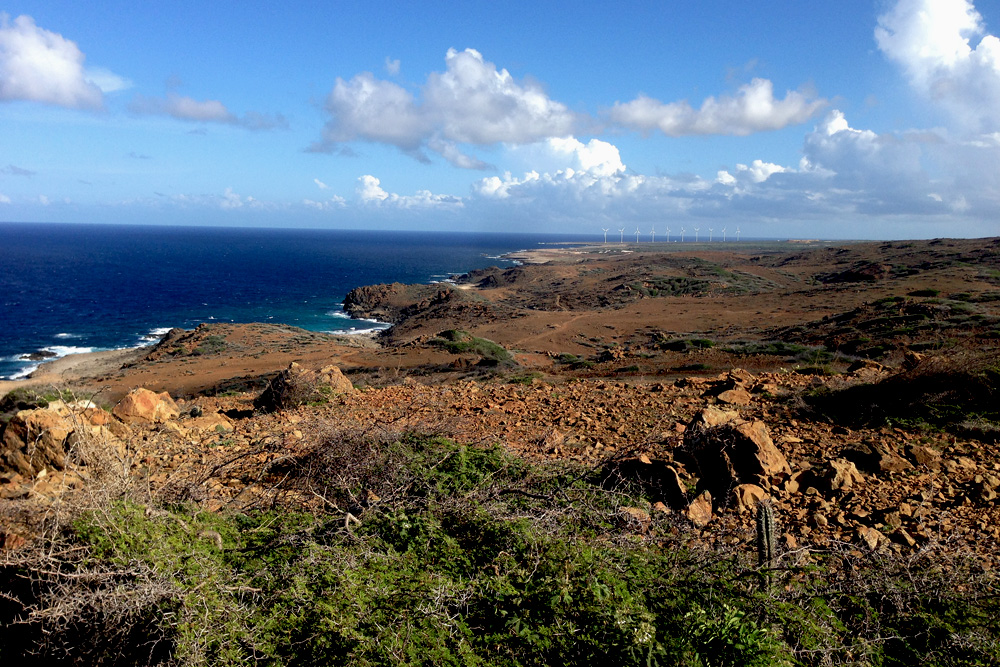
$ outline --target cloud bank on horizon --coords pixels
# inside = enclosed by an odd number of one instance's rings
[[[114,49],[102,49],[101,66],[90,66],[79,42],[45,25],[38,16],[0,14],[0,115],[8,129],[0,164],[0,219],[91,221],[203,222],[207,224],[367,226],[590,233],[604,226],[738,225],[758,236],[860,237],[1000,235],[1000,42],[969,0],[898,0],[881,14],[854,18],[868,21],[869,42],[892,85],[837,89],[823,68],[788,87],[774,81],[787,78],[780,63],[770,65],[773,75],[736,79],[714,93],[671,98],[670,73],[686,65],[671,61],[649,62],[651,75],[621,100],[589,90],[586,71],[566,70],[566,81],[517,77],[475,48],[447,48],[442,62],[417,78],[407,76],[407,59],[381,54],[372,60],[385,71],[336,72],[336,62],[301,85],[295,60],[270,80],[237,69],[214,79],[210,67],[183,73],[202,94],[184,94],[176,72],[113,58]],[[860,126],[848,117],[867,117],[875,129]],[[622,47],[611,41],[608,54]]]

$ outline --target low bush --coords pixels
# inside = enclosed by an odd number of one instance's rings
[[[471,353],[479,355],[482,361],[488,365],[514,365],[513,357],[505,348],[494,342],[486,339],[475,337],[465,331],[453,330],[447,330],[438,334],[436,338],[429,340],[431,344],[438,345],[455,354],[466,353]]]
[[[818,552],[810,559],[781,554],[764,578],[751,551],[723,534],[714,548],[674,515],[655,512],[644,521],[620,510],[650,506],[626,488],[604,489],[594,471],[574,466],[529,464],[498,447],[477,449],[422,435],[372,440],[328,427],[311,452],[271,472],[290,490],[321,499],[309,511],[283,509],[214,515],[193,505],[160,505],[125,497],[85,512],[51,537],[8,558],[0,570],[0,660],[22,665],[29,655],[44,664],[299,665],[678,665],[689,667],[798,664],[987,665],[999,660],[997,582],[972,564],[926,549],[910,560],[849,549]]]

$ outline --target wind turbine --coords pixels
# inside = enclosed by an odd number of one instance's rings
[[[620,235],[620,244],[624,243],[623,242],[623,240],[624,228],[620,228],[622,229],[619,229]]]
[[[723,240],[724,244],[726,241],[726,228],[722,228]]]
[[[709,228],[710,236],[710,244],[713,240],[714,236],[714,230],[713,228]]]
[[[740,233],[740,229],[741,228],[737,227],[736,234],[736,241],[739,242]]]
[[[602,228],[602,230],[604,233],[604,242],[606,245],[607,241],[607,234],[609,230],[609,228]]]
[[[696,244],[699,240],[699,234],[700,228],[696,227],[694,229],[696,236]]]
[[[686,229],[683,227],[681,229],[681,241],[683,244],[684,240],[685,236],[684,237]]]
[[[655,243],[655,227],[653,229],[652,227],[650,233],[651,237],[651,243]]]
[[[666,233],[667,237],[666,242],[669,243],[669,239],[670,231],[671,231],[669,227],[666,228]]]
[[[638,245],[639,241],[640,231],[638,227],[637,228],[635,232],[636,238],[636,242]]]

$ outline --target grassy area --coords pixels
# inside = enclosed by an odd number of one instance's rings
[[[0,570],[0,660],[15,665],[31,654],[46,664],[311,665],[679,665],[691,667],[852,664],[895,665],[987,665],[999,660],[997,582],[970,563],[929,550],[907,560],[847,548],[804,557],[781,553],[766,574],[758,565],[753,546],[734,539],[714,548],[675,515],[651,511],[649,501],[630,487],[605,488],[594,471],[565,465],[532,465],[498,448],[476,449],[428,436],[362,440],[330,430],[309,454],[272,471],[288,491],[311,489],[322,501],[311,510],[212,514],[188,504],[164,505],[126,493],[81,513],[31,549],[18,551]]]

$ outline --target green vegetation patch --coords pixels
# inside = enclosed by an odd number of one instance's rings
[[[930,549],[908,560],[853,550],[819,552],[807,566],[784,560],[763,577],[751,546],[710,548],[675,515],[650,511],[649,501],[627,487],[606,488],[591,471],[573,466],[531,464],[497,448],[476,449],[433,437],[412,435],[386,442],[327,435],[310,457],[272,471],[293,489],[308,489],[322,498],[322,510],[212,514],[187,505],[160,506],[122,499],[85,513],[55,540],[0,567],[0,658],[18,665],[29,655],[45,664],[298,665],[680,665],[684,667],[853,664],[904,665],[996,664],[1000,617],[996,582],[971,564]]]
[[[478,354],[487,365],[514,365],[513,356],[505,348],[494,342],[486,339],[475,337],[467,332],[459,330],[447,330],[438,334],[437,338],[433,338],[428,342],[433,345],[437,345],[455,354],[469,353]]]

